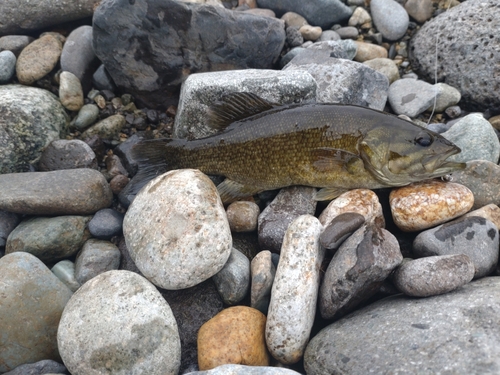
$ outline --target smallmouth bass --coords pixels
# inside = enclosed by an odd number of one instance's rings
[[[362,188],[373,189],[402,186],[418,181],[442,176],[465,168],[465,163],[447,162],[447,158],[461,151],[458,147],[440,135],[390,114],[359,106],[332,104],[301,104],[279,105],[266,101],[251,93],[235,93],[227,95],[212,107],[209,116],[209,123],[221,132],[205,138],[192,140],[180,139],[158,139],[142,141],[133,148],[133,155],[139,164],[139,171],[127,188],[127,194],[136,192],[150,179],[168,170],[184,168],[194,168],[210,175],[218,175],[227,177],[218,187],[222,200],[226,203],[265,191],[293,185],[318,186],[317,200],[330,200],[349,189]]]

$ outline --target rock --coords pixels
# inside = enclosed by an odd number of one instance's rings
[[[52,360],[42,360],[35,363],[25,364],[21,365],[17,367],[13,370],[3,374],[5,375],[27,375],[58,374],[66,374],[68,369],[62,364]]]
[[[372,19],[369,13],[362,7],[356,7],[356,8],[349,19],[348,24],[348,26],[354,27],[355,26],[360,26],[364,24],[368,23],[372,21]]]
[[[294,220],[286,232],[272,290],[266,326],[266,340],[268,348],[273,357],[282,363],[289,364],[296,363],[301,359],[309,338],[314,319],[320,279],[320,268],[324,255],[324,251],[319,243],[321,225],[317,219],[310,215],[303,215]]]
[[[8,50],[13,52],[16,58],[25,47],[29,44],[34,41],[34,38],[30,36],[20,35],[8,35],[0,37],[0,51]]]
[[[265,9],[256,8],[252,9],[245,10],[244,13],[251,14],[259,16],[274,18],[276,18],[276,17],[275,13],[271,10],[269,9]]]
[[[320,223],[325,227],[329,226],[335,218],[344,213],[351,212],[360,214],[364,217],[367,224],[375,224],[379,227],[384,227],[385,223],[382,208],[377,195],[372,191],[367,189],[354,189],[344,193],[328,204],[328,205],[319,216]]]
[[[281,18],[285,23],[286,28],[293,27],[299,28],[303,26],[308,24],[307,20],[299,14],[294,12],[285,12],[281,17]]]
[[[311,41],[316,41],[321,36],[322,32],[322,31],[321,27],[316,27],[308,25],[303,25],[299,30],[304,40],[306,41],[310,40]]]
[[[112,193],[103,175],[97,170],[83,168],[48,172],[14,173],[0,175],[0,209],[16,213],[34,215],[83,215],[92,214],[103,208],[109,207],[112,202]],[[24,189],[19,189],[20,185]]]
[[[102,63],[97,70],[94,73],[92,77],[92,81],[96,89],[101,90],[107,90],[114,91],[116,90],[116,86],[114,83],[112,78],[107,71],[104,65]]]
[[[230,228],[232,232],[251,232],[257,230],[257,225],[258,217],[260,213],[260,209],[258,205],[254,202],[242,201],[238,201],[230,204],[226,209],[226,213]]]
[[[410,261],[405,263],[397,268],[392,279],[395,286],[402,292],[409,296],[418,297],[427,297],[450,292],[466,284],[472,280],[474,276],[475,270],[474,264],[467,255],[461,254],[457,255],[432,256]]]
[[[20,6],[19,2],[14,0],[3,0],[2,5],[2,12],[0,15],[0,35],[23,33],[40,29],[51,26],[92,16],[94,7],[99,3],[99,0],[78,0],[62,5],[56,0],[45,0],[37,2],[37,7],[26,7]]]
[[[79,284],[82,285],[91,279],[104,272],[118,269],[121,255],[119,250],[115,245],[110,242],[91,238],[87,241],[85,243],[76,258],[75,265],[75,277]]]
[[[343,243],[333,257],[325,273],[319,294],[319,304],[321,315],[324,319],[330,319],[344,315],[352,310],[363,301],[374,295],[379,289],[382,283],[403,260],[398,242],[392,234],[384,229],[373,226],[363,226]]]
[[[185,375],[299,375],[299,373],[290,369],[284,368],[275,367],[259,366],[253,366],[230,364],[219,366],[211,370],[203,371],[198,371],[190,372]]]
[[[213,276],[223,268],[231,253],[232,241],[230,230],[222,203],[214,185],[207,176],[196,170],[185,169],[171,171],[157,177],[151,181],[140,191],[126,213],[123,225],[124,236],[132,258],[143,274],[156,285],[165,289],[181,289],[191,287]]]
[[[283,70],[306,70],[313,76],[318,85],[316,97],[316,101],[320,103],[338,103],[364,106],[380,110],[384,108],[387,99],[388,81],[386,77],[362,64],[348,60],[331,58],[327,51],[313,51],[306,50],[307,52],[302,53],[295,57]],[[335,81],[335,85],[331,84]]]
[[[68,260],[62,260],[57,263],[53,266],[51,270],[53,274],[57,276],[73,293],[81,286],[78,282],[75,277],[75,265],[72,261]]]
[[[382,33],[383,37],[391,41],[397,40],[404,36],[409,24],[409,16],[405,9],[395,0],[372,0],[370,4],[370,8],[373,21],[378,31]]]
[[[275,277],[276,269],[272,261],[272,257],[271,252],[267,250],[263,250],[254,257],[251,262],[251,307],[256,309],[267,315],[269,304],[270,302],[271,290]]]
[[[97,164],[96,155],[89,145],[78,139],[68,140],[61,139],[52,141],[44,150],[39,161],[39,171],[51,171],[69,169],[88,168],[97,169]]]
[[[247,294],[250,287],[250,262],[246,256],[239,251],[233,248],[229,257],[225,265],[218,273],[213,276],[214,283],[225,304],[230,305],[234,305],[240,302]]]
[[[497,227],[498,228],[500,228],[500,209],[497,205],[491,204],[489,204],[473,211],[471,211],[464,215],[464,217],[478,216],[489,220],[494,223]]]
[[[330,57],[339,58],[350,60],[354,58],[357,52],[357,44],[350,40],[338,41],[319,41],[315,43],[308,47],[308,49],[315,50],[326,50],[330,52]]]
[[[471,114],[466,116],[456,123],[447,131],[442,133],[443,137],[456,144],[462,150],[460,154],[454,155],[448,158],[449,161],[464,162],[475,160],[486,160],[497,164],[500,154],[500,143],[492,126],[481,114]]]
[[[498,205],[500,204],[500,192],[498,189],[498,183],[500,183],[500,168],[497,164],[483,160],[474,160],[466,163],[466,167],[464,170],[452,173],[452,178],[454,182],[464,185],[472,191],[474,198],[473,210],[479,208],[491,203]]]
[[[461,99],[461,95],[459,91],[455,88],[451,86],[444,83],[438,83],[433,86],[437,89],[436,106],[434,107],[434,102],[428,109],[428,111],[432,111],[433,108],[436,112],[440,113],[444,112],[448,108],[456,105]]]
[[[94,50],[117,86],[124,91],[133,95],[140,102],[151,108],[158,106],[163,107],[172,104],[181,84],[191,73],[198,72],[254,68],[257,69],[270,69],[277,60],[284,44],[285,34],[283,22],[273,18],[257,16],[242,12],[234,12],[223,8],[208,5],[188,4],[172,0],[136,0],[133,5],[127,0],[120,0],[109,2],[103,2],[95,11],[93,21]],[[144,43],[143,36],[147,35],[147,43]]]
[[[107,155],[104,160],[106,165],[107,171],[108,176],[111,178],[116,177],[114,176],[121,175],[128,176],[128,173],[121,162],[120,158],[116,155],[112,154],[114,155]]]
[[[69,119],[63,107],[57,98],[46,90],[18,85],[5,85],[0,87],[0,173],[25,172],[30,170],[30,166],[37,162],[41,155],[43,149],[53,140],[58,139],[64,135],[67,129]]]
[[[335,31],[331,30],[324,30],[321,34],[319,38],[316,40],[321,41],[338,41],[341,39],[340,37]]]
[[[154,286],[141,276],[129,271],[108,271],[87,282],[75,293],[66,306],[60,321],[57,336],[57,342],[61,356],[70,373],[74,375],[103,373],[108,372],[123,372],[125,367],[128,373],[167,374],[179,373],[181,349],[177,324],[168,303],[164,300]]]
[[[99,239],[108,240],[115,236],[120,235],[122,231],[122,227],[123,223],[124,215],[113,209],[105,208],[97,212],[89,222],[88,227],[90,234],[94,237]]]
[[[71,257],[72,255],[76,254],[88,237],[86,230],[86,226],[91,217],[79,216],[60,216],[47,218],[43,217],[35,217],[23,220],[11,233],[7,239],[6,248],[6,254],[17,252],[28,252],[45,262],[52,262]]]
[[[286,42],[288,46],[292,47],[296,47],[301,46],[304,42],[303,36],[302,35],[296,27],[287,27],[286,30]]]
[[[181,94],[173,131],[176,138],[200,138],[219,132],[207,124],[206,118],[209,107],[222,98],[224,94],[235,92],[250,92],[259,96],[266,100],[283,104],[288,104],[315,98],[316,90],[316,83],[311,75],[306,72],[288,72],[250,69],[246,70],[215,72],[195,74],[189,76],[182,86]]]
[[[332,250],[337,250],[343,242],[365,223],[365,219],[363,215],[353,212],[345,212],[333,218],[333,219],[324,229],[320,237],[320,243],[325,249]]]
[[[475,373],[481,368],[481,372],[494,373],[500,366],[497,354],[500,344],[496,328],[500,321],[498,313],[500,306],[500,277],[490,277],[468,284],[451,293],[420,299],[411,298],[400,295],[374,303],[323,329],[309,343],[304,356],[304,366],[308,375],[320,375],[337,372],[342,372],[350,374],[389,373],[412,374],[422,372],[425,365],[425,373],[438,373],[445,369],[451,373],[462,374]]]
[[[279,65],[281,69],[287,65],[291,60],[299,54],[305,51],[306,49],[307,48],[299,47],[295,47],[285,54],[280,60],[280,61]]]
[[[114,176],[110,181],[110,187],[114,195],[119,195],[129,182],[130,180],[129,178],[121,174]]]
[[[266,316],[257,310],[246,306],[233,306],[222,311],[203,325],[198,334],[198,362],[200,370],[209,370],[225,364],[238,364],[242,363],[252,366],[269,366],[269,354],[267,350],[264,335],[266,323]]]
[[[79,110],[78,114],[72,123],[72,126],[79,130],[83,130],[95,123],[98,118],[99,114],[99,108],[94,104],[86,104]]]
[[[273,201],[263,210],[258,219],[258,229],[259,243],[261,248],[280,253],[285,233],[292,222],[300,216],[306,214],[313,215],[316,209],[317,201],[314,199],[316,192],[315,188],[300,186],[293,186],[282,189]]]
[[[82,139],[90,138],[96,135],[101,138],[107,140],[119,140],[119,135],[126,122],[124,116],[120,114],[115,114],[104,119],[97,123],[98,124],[93,125],[83,132],[81,136]]]
[[[411,118],[415,117],[422,113],[433,105],[437,92],[436,88],[426,82],[408,78],[403,78],[392,83],[389,89],[389,100],[391,107],[397,115],[405,115]]]
[[[351,39],[355,40],[359,37],[359,33],[356,27],[349,26],[345,27],[342,27],[334,31],[342,38],[340,39]]]
[[[499,255],[498,249],[499,237],[497,227],[489,220],[479,217],[464,217],[428,230],[421,233],[415,238],[413,245],[413,251],[419,257],[440,255],[461,254],[467,255],[472,261],[475,267],[474,279],[489,275],[495,268],[497,264]]]
[[[16,57],[14,53],[8,50],[0,52],[0,84],[5,84],[11,81],[15,73]]]
[[[354,58],[355,61],[359,62],[363,62],[375,59],[382,59],[380,58],[386,59],[388,56],[388,52],[384,47],[376,45],[375,44],[356,41],[357,48],[357,52]]]
[[[462,95],[461,104],[462,108],[473,111],[483,111],[487,109],[498,111],[500,107],[500,98],[498,94],[498,86],[500,82],[497,66],[490,61],[497,61],[500,57],[500,41],[495,38],[491,31],[500,27],[500,9],[496,0],[465,2],[441,14],[421,27],[412,39],[410,58],[412,66],[424,79],[434,81],[436,68],[435,53],[430,51],[435,51],[437,38],[439,57],[437,64],[437,80],[445,83],[458,89]],[[479,63],[483,68],[477,69]],[[449,26],[442,28],[443,24]]]
[[[311,25],[319,26],[324,29],[328,29],[334,24],[347,19],[353,11],[341,1],[337,0],[312,0],[305,3],[305,2],[298,0],[285,0],[277,2],[273,0],[257,0],[258,7],[272,9],[279,18],[286,12],[294,12],[303,16],[308,22]]]
[[[445,110],[445,114],[452,119],[458,118],[461,114],[462,111],[460,107],[458,106],[453,106],[449,107]]]
[[[390,59],[386,58],[377,58],[373,59],[364,61],[364,64],[377,71],[385,75],[388,79],[390,84],[399,79],[400,77],[398,68],[394,61]]]
[[[9,212],[0,210],[0,248],[5,247],[6,241],[9,235],[17,226],[21,220],[20,216],[14,213]]]
[[[60,361],[56,339],[57,329],[62,312],[72,293],[41,261],[31,254],[21,252],[6,255],[0,259],[0,293],[2,300],[0,307],[0,324],[2,328],[2,349],[0,353],[0,372],[4,373],[26,363],[31,363],[46,359]]]
[[[409,15],[419,23],[423,23],[431,18],[433,14],[434,10],[431,0],[408,0],[404,6]]]
[[[429,180],[394,189],[390,192],[389,201],[392,215],[394,222],[401,230],[409,232],[423,230],[451,220],[464,214],[472,208],[474,201],[473,193],[465,186],[455,183],[445,182],[434,180]]]
[[[61,42],[54,36],[50,34],[41,37],[24,48],[18,57],[16,64],[16,69],[17,77],[20,83],[26,85],[30,85],[42,78],[52,71],[58,63],[62,48]]]
[[[84,102],[82,86],[79,79],[73,74],[69,72],[63,71],[60,75],[59,97],[63,106],[67,109],[71,111],[79,111],[82,106],[83,106]]]

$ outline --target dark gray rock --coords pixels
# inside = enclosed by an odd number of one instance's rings
[[[283,0],[279,1],[271,0],[257,0],[257,3],[260,8],[266,8],[271,9],[276,13],[277,17],[281,17],[285,12],[294,12],[299,14],[305,18],[311,26],[319,26],[324,29],[328,29],[334,24],[349,18],[353,11],[340,0],[310,0],[306,2],[299,0]]]
[[[6,241],[9,235],[15,228],[19,223],[21,219],[20,215],[6,211],[0,210],[0,248],[5,247]]]
[[[0,51],[8,50],[13,52],[15,54],[16,58],[24,48],[34,40],[34,38],[29,36],[21,35],[7,35],[0,38]]]
[[[323,247],[329,250],[335,250],[353,233],[365,223],[365,219],[363,215],[353,212],[346,212],[335,217],[322,232],[320,238],[320,242]]]
[[[56,374],[69,374],[69,373],[64,365],[60,363],[53,360],[42,360],[37,362],[28,364],[23,364],[8,372],[4,373],[4,375],[33,375]]]
[[[326,327],[309,342],[304,358],[304,366],[308,375],[340,374],[393,374],[410,375],[422,373],[429,374],[445,373],[454,374],[495,374],[500,372],[500,337],[497,332],[500,321],[500,277],[489,277],[470,283],[453,292],[427,298],[417,299],[400,295],[379,301],[344,318]]]
[[[39,169],[42,171],[51,171],[69,169],[86,168],[97,169],[97,162],[95,153],[88,144],[80,140],[61,140],[53,140],[44,150],[39,161]]]
[[[452,8],[425,24],[411,40],[410,57],[412,67],[428,80],[434,80],[436,67],[435,54],[437,40],[438,46],[437,79],[457,88],[462,94],[461,106],[466,109],[483,111],[487,109],[499,111],[500,107],[500,97],[498,93],[498,87],[500,83],[500,66],[491,62],[500,60],[500,40],[492,30],[498,30],[500,26],[500,3],[495,0],[487,0],[481,1],[476,0],[463,2],[459,5]],[[476,68],[481,65],[481,69]]]
[[[96,89],[101,90],[108,90],[113,91],[116,89],[116,85],[114,84],[113,80],[107,71],[104,65],[102,64],[101,64],[94,73],[92,77],[92,81]]]
[[[336,31],[330,30],[326,30],[322,32],[318,40],[316,41],[337,41],[341,39],[340,35],[335,32]]]
[[[15,72],[16,58],[15,54],[9,50],[0,52],[0,84],[5,84],[9,82],[13,77]]]
[[[481,217],[473,216],[471,217],[464,217],[428,230],[420,233],[415,239],[413,243],[413,251],[417,256],[422,257],[440,255],[463,254],[467,255],[472,261],[475,267],[474,279],[486,276],[494,271],[498,262],[499,254],[499,237],[498,228],[491,221]]]
[[[314,198],[316,193],[316,189],[309,187],[294,187],[283,188],[270,205],[265,208],[259,216],[258,221],[258,229],[259,243],[262,249],[269,250],[273,252],[280,252],[285,233],[290,223],[300,216],[306,214],[313,215],[315,211],[317,202]]]
[[[382,283],[397,266],[401,263],[403,259],[398,242],[392,234],[384,229],[365,225],[359,229],[343,243],[332,259],[325,273],[319,294],[319,304],[321,316],[326,319],[342,316],[351,311],[360,303],[375,294],[379,289]]]
[[[250,287],[250,262],[246,256],[234,248],[232,248],[230,257],[222,269],[222,270],[213,276],[214,283],[225,304],[230,305],[234,305],[241,301],[247,294]]]
[[[121,143],[113,149],[114,154],[120,157],[123,165],[127,170],[129,174],[133,176],[137,173],[138,167],[137,161],[133,158],[132,151],[133,146],[138,143],[143,139],[136,134],[131,135],[126,141]]]
[[[115,210],[108,208],[104,208],[106,209],[99,210],[93,217],[89,223],[88,228],[92,236],[99,239],[108,240],[114,236],[121,235],[124,215],[120,213]]]
[[[116,270],[119,268],[121,254],[118,248],[110,242],[96,239],[89,239],[83,246],[76,259],[75,264],[75,277],[78,283],[82,285],[89,280],[107,271]]]
[[[267,315],[271,294],[271,289],[273,284],[276,271],[276,268],[272,261],[272,255],[270,251],[266,250],[260,252],[251,260],[251,307],[257,309],[266,315]]]
[[[103,63],[117,86],[127,92],[132,94],[141,102],[151,108],[168,106],[182,83],[189,74],[197,72],[252,68],[262,69],[271,68],[278,58],[285,41],[284,23],[277,19],[253,15],[243,12],[233,12],[220,7],[185,3],[172,0],[116,0],[111,2],[103,2],[95,11],[93,20],[94,44],[95,53]]]
[[[292,47],[297,47],[303,44],[304,40],[301,33],[300,33],[298,28],[296,27],[287,27],[286,30],[286,41],[289,47],[294,48]]]
[[[92,169],[83,168],[46,172],[0,174],[0,210],[23,214],[42,215],[81,215],[92,214],[103,208],[109,207],[112,203],[113,195],[107,182],[101,173]]]

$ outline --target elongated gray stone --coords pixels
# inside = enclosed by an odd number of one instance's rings
[[[247,294],[250,286],[250,262],[246,256],[235,248],[233,248],[227,262],[221,270],[213,276],[213,280],[219,293],[226,304],[230,305],[234,305],[241,301]]]

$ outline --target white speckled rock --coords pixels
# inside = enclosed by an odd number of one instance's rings
[[[232,240],[229,226],[223,206],[215,186],[206,175],[197,170],[185,169],[170,171],[150,181],[138,194],[128,210],[123,223],[123,231],[126,243],[132,258],[145,277],[161,288],[173,290],[187,288],[198,284],[214,275],[223,268],[230,255],[232,247]]]
[[[319,243],[319,238],[321,230],[321,225],[317,219],[310,215],[303,215],[292,222],[286,232],[281,251],[281,255],[272,289],[266,327],[266,340],[268,348],[273,357],[282,363],[288,364],[295,363],[300,360],[306,347],[314,320],[320,279],[320,268],[324,255],[324,250]]]
[[[353,212],[361,214],[364,217],[366,224],[375,223],[380,227],[385,227],[385,222],[381,205],[377,196],[373,191],[366,189],[353,189],[341,195],[331,202],[319,216],[319,220],[323,226],[329,225],[334,218],[343,213],[348,212]]]
[[[466,187],[462,185],[454,183],[447,183],[436,180],[432,180],[413,184],[407,186],[392,190],[389,199],[392,215],[395,223],[402,231],[417,231],[432,227],[451,220],[464,214],[472,208],[474,201],[473,193]]]
[[[115,270],[101,274],[84,284],[71,298],[64,310],[59,326],[57,337],[58,348],[65,365],[73,375],[98,375],[107,374],[136,375],[143,374],[154,375],[177,374],[179,370],[181,348],[177,324],[169,305],[152,284],[138,274],[129,271]]]

